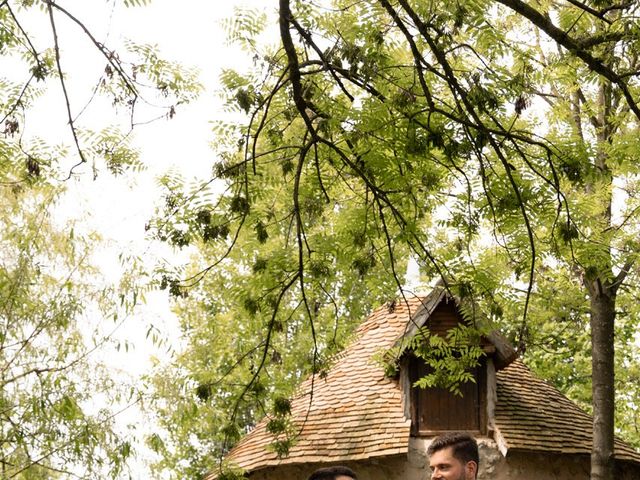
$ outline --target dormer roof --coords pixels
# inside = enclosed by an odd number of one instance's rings
[[[436,313],[444,303],[452,304],[457,308],[461,306],[461,301],[453,296],[443,286],[436,286],[429,295],[423,297],[419,308],[409,321],[403,333],[395,342],[396,346],[402,345],[417,334],[421,328],[427,327],[432,333],[444,334],[451,328],[456,326],[458,322],[451,322],[451,317],[444,319],[437,317]],[[517,358],[517,352],[499,332],[488,328],[481,319],[474,318],[474,327],[488,332],[481,338],[481,345],[491,346],[492,358],[498,371],[507,366]]]

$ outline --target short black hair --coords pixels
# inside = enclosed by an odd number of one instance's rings
[[[450,432],[438,436],[433,439],[427,450],[429,456],[438,451],[451,447],[453,457],[465,464],[470,461],[474,461],[479,466],[479,457],[477,441],[472,435],[462,432]]]
[[[354,471],[347,467],[343,466],[332,466],[318,469],[309,476],[308,480],[335,480],[339,476],[347,476],[353,479],[353,480],[357,480],[357,477]]]

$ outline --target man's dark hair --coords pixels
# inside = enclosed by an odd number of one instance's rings
[[[432,441],[427,450],[429,456],[438,451],[451,447],[453,456],[458,460],[465,464],[469,461],[473,461],[479,466],[479,458],[477,442],[474,437],[469,434],[461,432],[444,433],[436,437]]]
[[[358,480],[357,479],[355,472],[349,468],[344,466],[332,466],[318,469],[309,476],[308,480],[335,480],[339,476],[348,476],[354,480]]]

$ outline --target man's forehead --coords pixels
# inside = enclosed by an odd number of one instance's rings
[[[446,447],[436,451],[431,454],[430,460],[432,464],[434,460],[438,462],[445,461],[449,461],[454,458],[453,451],[452,447]]]
[[[339,475],[334,479],[337,480],[353,480],[353,478],[345,475]]]

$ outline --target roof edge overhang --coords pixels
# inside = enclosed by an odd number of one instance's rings
[[[510,447],[507,441],[502,434],[499,427],[494,425],[493,428],[493,438],[501,454],[506,458],[509,452],[515,453],[534,454],[540,454],[542,453],[560,455],[570,455],[590,457],[591,453],[582,448],[566,449],[561,450],[557,449],[541,448],[529,448],[521,446]],[[619,451],[614,457],[614,462],[622,462],[634,465],[640,468],[640,453],[637,458],[628,453]],[[616,443],[625,443],[616,437]]]

